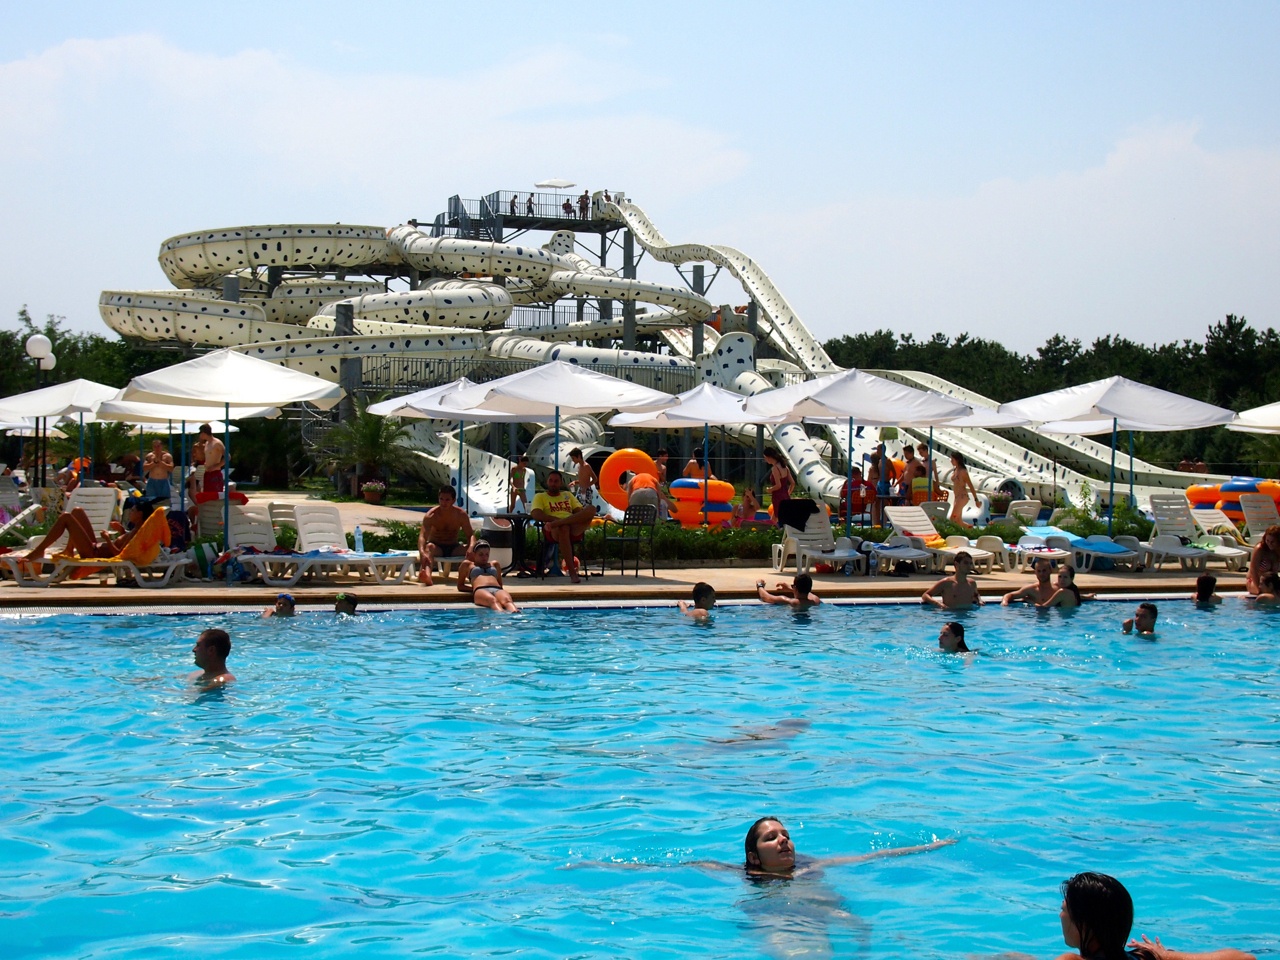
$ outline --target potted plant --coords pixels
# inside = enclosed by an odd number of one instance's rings
[[[366,502],[373,504],[382,504],[385,500],[387,487],[385,483],[379,480],[371,480],[364,483],[361,488],[361,492]]]

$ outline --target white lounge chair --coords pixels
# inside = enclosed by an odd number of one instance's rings
[[[303,573],[304,558],[292,553],[274,553],[278,545],[269,514],[263,509],[253,509],[247,506],[233,505],[230,512],[230,524],[228,540],[228,548],[253,548],[263,552],[254,554],[240,554],[238,558],[242,565],[258,574],[267,585],[281,587],[294,586]]]
[[[1280,525],[1280,511],[1271,496],[1258,493],[1242,493],[1238,499],[1244,516],[1248,543],[1255,545],[1260,544],[1266,530],[1271,526]]]
[[[294,511],[298,529],[297,553],[307,555],[301,559],[301,565],[296,578],[318,572],[343,573],[371,579],[381,584],[402,583],[411,572],[416,562],[416,553],[402,552],[384,554],[350,553],[338,508],[328,504],[298,504]]]
[[[1074,538],[1066,536],[1049,536],[1044,538],[1048,547],[1068,551],[1071,555],[1073,564],[1077,570],[1083,572],[1092,570],[1095,561],[1102,559],[1110,561],[1119,566],[1135,566],[1142,561],[1142,553],[1126,548],[1116,550],[1120,545],[1106,535],[1094,535],[1087,538]]]
[[[1019,522],[1024,526],[1032,526],[1036,524],[1043,506],[1040,500],[1020,500],[1011,502],[1006,513],[1006,517]]]
[[[1223,562],[1229,570],[1239,569],[1249,562],[1250,551],[1225,543],[1220,536],[1204,536],[1198,529],[1189,504],[1182,494],[1167,495],[1155,494],[1150,497],[1150,506],[1155,519],[1155,532],[1160,535],[1173,536],[1184,549],[1199,549],[1205,552],[1204,561],[1215,560]],[[1205,564],[1201,562],[1196,569],[1203,569]]]
[[[855,570],[865,569],[865,557],[857,548],[861,541],[846,537],[835,538],[830,522],[830,518],[825,509],[820,508],[818,513],[811,516],[806,524],[804,544],[797,542],[796,559],[798,573],[808,573],[811,563],[830,563],[837,567],[848,564]]]
[[[1032,535],[1023,535],[1019,540],[1017,546],[1017,553],[1020,564],[1024,572],[1029,571],[1037,559],[1046,558],[1054,563],[1073,559],[1073,552],[1049,546],[1046,542],[1045,538]]]
[[[883,566],[901,561],[909,561],[922,564],[929,572],[935,569],[936,555],[932,552],[921,549],[915,546],[911,539],[896,535],[891,537],[883,544],[866,542],[862,545],[874,562],[873,570],[878,574]]]
[[[118,519],[120,492],[113,487],[81,486],[64,498],[64,513],[79,508],[85,511],[95,535],[109,528],[112,521]],[[26,562],[23,556],[6,555],[4,565],[21,586],[47,586],[57,574],[55,562],[51,558],[66,549],[69,538],[64,534],[48,546],[38,566],[33,562]],[[53,488],[34,491],[37,503],[46,505],[57,502],[60,492]],[[27,549],[33,549],[43,537],[38,535],[28,540]],[[24,561],[20,566],[15,561]]]
[[[976,548],[990,553],[993,557],[995,562],[1000,564],[1002,571],[1013,571],[1016,566],[1016,548],[1012,548],[998,536],[989,534],[978,537],[974,542]]]
[[[1142,545],[1146,551],[1149,565],[1158,568],[1171,561],[1177,560],[1183,570],[1203,571],[1210,555],[1208,551],[1184,545],[1179,537],[1166,534],[1153,535],[1149,543]]]
[[[885,515],[893,526],[896,534],[909,538],[917,548],[933,553],[936,567],[943,570],[946,564],[953,561],[955,554],[963,550],[970,554],[976,567],[985,564],[989,572],[993,559],[991,553],[972,546],[966,537],[959,535],[943,539],[928,516],[919,506],[891,506],[884,508]]]

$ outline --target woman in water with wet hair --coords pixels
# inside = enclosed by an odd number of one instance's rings
[[[1062,954],[1057,960],[1126,960],[1133,957],[1142,960],[1257,960],[1252,955],[1230,948],[1204,952],[1185,952],[1165,948],[1158,938],[1151,941],[1144,935],[1141,941],[1129,939],[1134,917],[1133,901],[1129,893],[1119,881],[1105,874],[1087,872],[1074,875],[1062,884],[1063,903],[1059,912],[1064,942],[1080,952]]]
[[[777,817],[767,816],[756,820],[748,830],[744,842],[745,861],[743,867],[748,876],[763,878],[792,878],[830,866],[853,864],[881,858],[899,856],[929,851],[956,843],[955,839],[940,840],[928,844],[880,850],[864,854],[817,858],[797,856],[788,830]]]

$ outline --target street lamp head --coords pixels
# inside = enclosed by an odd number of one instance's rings
[[[26,353],[32,358],[38,360],[42,360],[52,354],[52,344],[49,338],[42,334],[34,334],[27,339],[25,345]]]
[[[52,371],[56,366],[56,356],[51,353],[39,358],[39,368],[44,371]]]

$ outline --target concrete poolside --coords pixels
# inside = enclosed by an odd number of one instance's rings
[[[577,586],[565,578],[535,579],[508,578],[507,587],[518,603],[573,602],[583,603],[668,602],[688,598],[693,584],[703,579],[713,585],[722,600],[754,598],[756,581],[789,581],[795,570],[777,574],[767,563],[719,562],[674,567],[659,565],[654,577],[644,565],[638,578],[630,564],[624,577],[613,560],[605,576],[596,573]],[[100,609],[141,607],[200,610],[267,607],[281,589],[262,585],[183,581],[163,589],[129,589],[104,585],[93,577],[48,588],[21,588],[10,580],[0,581],[0,610]],[[289,590],[302,608],[311,605],[331,606],[335,593],[349,591],[357,595],[362,606],[383,604],[428,606],[470,601],[456,590],[456,575],[446,581],[439,577],[431,588],[415,583],[384,585],[345,578],[305,580]],[[1197,574],[1169,566],[1165,571],[1080,573],[1075,580],[1081,591],[1101,596],[1191,597]],[[917,574],[907,577],[815,574],[815,591],[825,599],[841,601],[914,601],[939,575]],[[365,530],[376,529],[384,518],[419,523],[422,512],[353,502],[337,504],[347,531],[359,523]],[[1032,580],[1029,574],[1001,571],[975,577],[985,600],[998,602],[1001,595]],[[1227,595],[1245,591],[1245,572],[1228,572],[1216,565],[1210,570],[1218,579],[1218,592]],[[253,500],[306,502],[306,494],[251,494]]]

